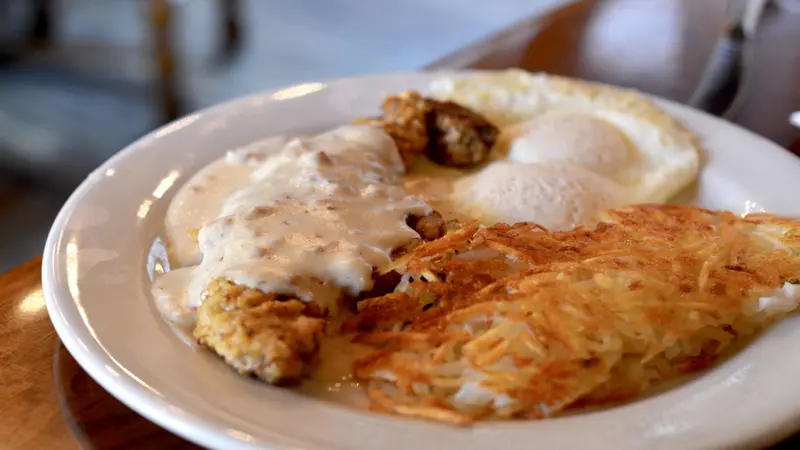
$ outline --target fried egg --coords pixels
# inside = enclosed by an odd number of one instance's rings
[[[474,176],[458,180],[454,186],[456,201],[464,212],[487,224],[500,222],[511,223],[533,221],[549,229],[571,229],[574,225],[589,223],[597,213],[627,202],[626,193],[619,185],[583,167],[561,162],[542,164],[528,164],[505,161],[494,161]]]
[[[432,83],[431,92],[434,97],[453,101],[481,113],[502,129],[492,153],[492,163],[454,183],[452,201],[462,210],[484,223],[531,221],[552,229],[569,229],[576,225],[592,225],[603,210],[638,203],[664,203],[696,179],[699,171],[699,153],[692,133],[638,92],[556,76],[511,70],[456,79],[442,78]]]

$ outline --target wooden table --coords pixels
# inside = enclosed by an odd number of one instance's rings
[[[504,68],[513,66],[564,74],[633,87],[680,101],[686,99],[692,91],[724,17],[725,0],[585,0],[544,16],[524,21],[495,36],[471,46],[433,64],[430,68]],[[84,373],[59,342],[44,308],[40,279],[41,261],[38,257],[0,277],[0,447],[4,449],[144,448],[151,449],[195,448],[188,443],[142,418],[110,396]],[[742,112],[737,122],[782,144],[787,145],[797,134],[788,124],[789,111],[800,109],[800,53],[792,43],[800,42],[800,15],[770,14],[765,17],[758,36],[756,53],[758,62]],[[788,440],[780,447],[793,445]]]

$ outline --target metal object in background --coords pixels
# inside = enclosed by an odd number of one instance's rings
[[[796,139],[787,147],[791,152],[796,154],[800,157],[800,135],[798,135]],[[800,111],[795,111],[790,115],[789,122],[796,127],[800,129]]]
[[[795,126],[799,128],[800,128],[800,111],[796,111],[791,114],[790,119],[790,123]]]
[[[752,53],[751,40],[768,0],[732,0],[730,6],[732,17],[718,41],[698,86],[689,100],[690,105],[715,115],[730,119],[736,116],[745,93],[749,68],[752,62]]]

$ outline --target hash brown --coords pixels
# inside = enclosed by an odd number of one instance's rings
[[[397,292],[360,303],[358,316],[345,324],[345,330],[359,330],[355,341],[373,346],[377,351],[356,363],[355,375],[367,383],[375,407],[398,414],[461,424],[488,417],[539,418],[556,414],[577,403],[601,403],[635,396],[653,383],[707,367],[735,339],[752,334],[796,308],[800,293],[795,285],[800,279],[800,221],[762,214],[743,217],[686,206],[644,205],[609,211],[595,229],[580,227],[568,232],[550,232],[535,224],[497,225],[485,229],[471,224],[438,240],[426,243],[396,262],[391,269],[406,273]]]

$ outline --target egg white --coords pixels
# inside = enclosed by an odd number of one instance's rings
[[[593,223],[599,212],[629,202],[628,192],[616,183],[582,167],[560,162],[541,164],[525,164],[506,161],[495,161],[474,175],[455,181],[452,200],[467,214],[485,224],[492,224],[500,222],[512,223],[532,221],[549,229],[558,230],[569,229],[578,224],[588,225]]]
[[[575,225],[589,225],[603,210],[638,203],[664,203],[696,179],[699,171],[699,152],[691,133],[640,93],[604,85],[544,74],[533,74],[517,69],[456,79],[442,77],[431,85],[432,96],[457,102],[484,115],[502,129],[491,158],[507,161],[499,166],[494,163],[455,184],[453,199],[462,209],[484,222],[508,222],[531,221],[558,229],[568,229]],[[524,196],[524,199],[501,199],[502,196]],[[527,176],[536,177],[536,182],[521,181]],[[481,195],[482,190],[493,194]]]

